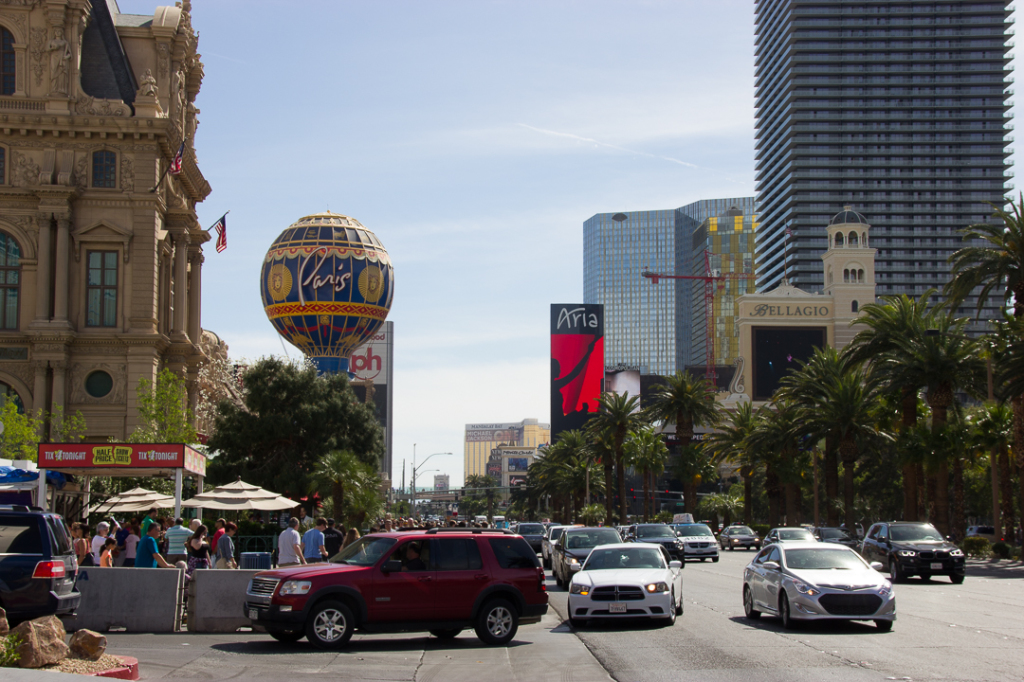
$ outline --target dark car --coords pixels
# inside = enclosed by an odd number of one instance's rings
[[[749,526],[741,525],[731,525],[723,530],[719,537],[719,544],[722,550],[734,550],[740,547],[748,550],[752,548],[756,550],[761,548],[761,538]]]
[[[833,527],[815,527],[811,531],[815,538],[820,542],[842,545],[859,552],[860,546],[860,542],[841,529]]]
[[[524,539],[506,530],[449,528],[366,535],[331,558],[329,563],[259,572],[250,580],[244,610],[254,627],[283,642],[296,642],[304,636],[319,649],[340,649],[358,628],[362,633],[427,631],[439,638],[451,639],[470,626],[485,644],[504,645],[514,638],[519,624],[538,623],[549,607],[544,573],[535,554]]]
[[[542,544],[544,537],[545,529],[543,525],[539,523],[529,523],[525,522],[517,525],[515,532],[524,538],[530,546],[536,553],[540,553],[542,549]]]
[[[965,576],[965,558],[962,550],[942,537],[941,533],[932,524],[921,522],[883,522],[872,525],[865,537],[860,550],[863,557],[870,562],[879,562],[889,571],[891,582],[898,583],[915,574],[926,580],[935,575],[947,575],[953,584],[961,584]]]
[[[4,608],[11,624],[47,615],[71,615],[80,604],[81,594],[75,589],[78,566],[70,534],[61,516],[46,512],[36,507],[0,505],[0,607]]]
[[[667,550],[673,560],[683,561],[685,566],[684,541],[677,536],[676,530],[665,524],[638,524],[630,527],[628,534],[627,541],[631,541],[645,543],[660,544]]]
[[[579,528],[567,528],[554,544],[552,551],[552,571],[556,579],[556,583],[561,587],[567,587],[574,574],[579,571],[595,546],[610,544],[618,544],[622,542],[621,536],[614,528],[600,527],[583,527]]]

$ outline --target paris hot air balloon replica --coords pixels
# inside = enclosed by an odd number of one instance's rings
[[[394,285],[393,267],[386,251],[376,235],[353,218],[328,211],[303,217],[283,231],[273,243],[265,256],[261,274],[261,290],[265,312],[278,333],[298,348],[313,361],[321,373],[347,373],[350,354],[375,333],[384,323],[392,304]]]

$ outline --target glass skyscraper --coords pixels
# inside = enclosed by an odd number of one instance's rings
[[[691,280],[663,280],[656,284],[641,275],[644,271],[675,275],[689,274],[694,231],[707,219],[737,208],[749,215],[753,213],[754,197],[702,200],[676,209],[597,214],[583,223],[584,276],[584,302],[605,305],[605,364],[610,368],[621,366],[640,369],[642,373],[670,375],[690,364],[691,328]]]
[[[872,224],[872,243],[877,250],[877,293],[919,295],[931,286],[940,289],[949,280],[948,256],[965,244],[956,230],[975,223],[993,220],[991,203],[1002,205],[1009,168],[1009,52],[1010,2],[1005,0],[756,0],[756,185],[760,228],[757,233],[758,289],[774,288],[786,275],[792,285],[811,291],[822,289],[821,257],[828,218],[850,204]],[[1001,302],[996,296],[981,317],[997,317]],[[977,299],[968,299],[960,312],[973,313]],[[785,258],[787,225],[793,229]]]

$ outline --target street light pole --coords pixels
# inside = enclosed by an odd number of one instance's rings
[[[411,511],[415,516],[416,496],[416,483],[417,473],[432,457],[440,455],[452,455],[452,452],[444,452],[434,453],[425,458],[417,467],[415,459],[415,443],[414,445],[412,479]]]

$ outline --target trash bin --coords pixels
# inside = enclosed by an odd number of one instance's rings
[[[240,568],[251,570],[269,570],[272,568],[271,553],[267,552],[244,552],[240,554],[241,562]]]

